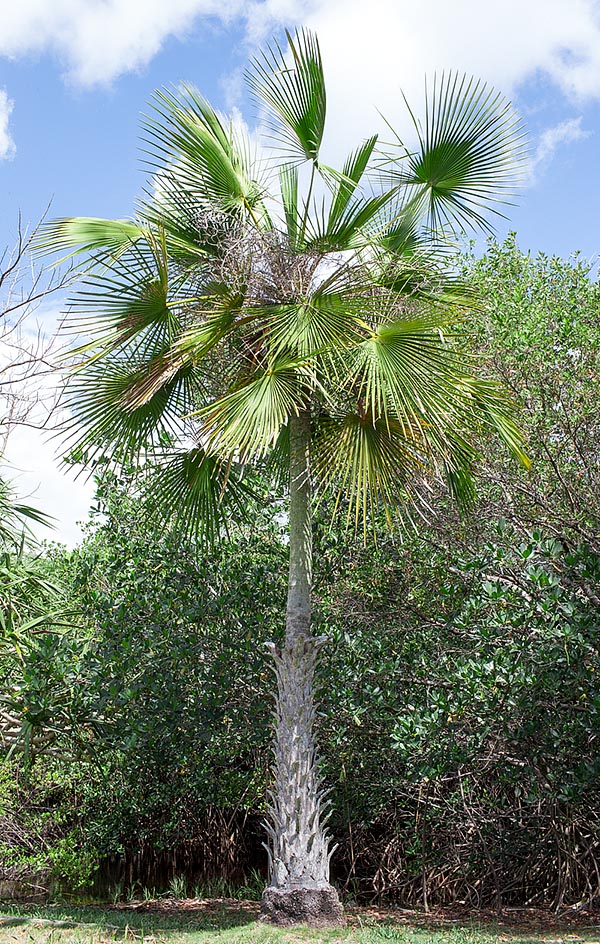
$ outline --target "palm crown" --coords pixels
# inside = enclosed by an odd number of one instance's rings
[[[130,457],[174,438],[181,446],[168,451],[156,488],[185,525],[215,536],[223,515],[244,503],[243,467],[268,460],[276,470],[289,467],[289,420],[309,415],[311,474],[319,493],[344,494],[351,519],[367,521],[375,504],[391,510],[417,494],[412,487],[427,475],[442,476],[458,499],[470,498],[478,435],[493,428],[522,461],[526,461],[506,397],[500,388],[473,375],[453,339],[454,328],[476,302],[445,267],[442,249],[447,228],[486,225],[484,212],[509,195],[523,151],[521,131],[508,106],[482,84],[450,75],[433,84],[424,126],[415,120],[418,148],[409,152],[399,139],[382,150],[373,136],[359,145],[338,171],[319,160],[327,108],[319,44],[309,31],[288,37],[289,55],[275,45],[254,62],[246,77],[260,106],[270,155],[254,154],[247,133],[218,114],[192,87],[155,94],[154,114],[145,124],[153,177],[135,220],[62,219],[46,227],[46,247],[90,253],[91,263],[74,307],[90,341],[78,350],[78,366],[68,388],[75,438],[90,456]]]

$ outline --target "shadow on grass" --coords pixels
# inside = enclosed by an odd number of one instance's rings
[[[185,902],[173,900],[138,902],[114,905],[78,905],[63,903],[48,905],[8,902],[0,902],[0,928],[24,926],[31,923],[44,926],[70,928],[92,927],[113,932],[141,931],[145,934],[178,931],[223,931],[242,927],[258,921],[258,904],[226,900],[213,899],[209,901],[186,900]]]

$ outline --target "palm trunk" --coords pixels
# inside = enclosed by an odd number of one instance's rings
[[[314,671],[320,641],[311,636],[312,526],[310,484],[310,413],[306,411],[290,418],[290,460],[289,549],[290,555],[285,644],[282,649],[271,644],[278,684],[275,721],[274,782],[270,797],[269,821],[266,826],[269,839],[269,884],[263,896],[263,915],[274,923],[288,925],[303,922],[318,926],[343,924],[343,912],[336,893],[329,882],[330,841],[324,825],[323,793],[320,788],[314,732]]]

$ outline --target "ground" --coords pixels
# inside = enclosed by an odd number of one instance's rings
[[[258,921],[259,903],[234,901],[229,899],[195,899],[182,901],[161,899],[108,906],[42,905],[0,902],[0,944],[105,944],[122,941],[144,944],[297,944],[496,944],[600,944],[600,914],[572,911],[557,915],[539,909],[505,909],[500,912],[465,911],[458,908],[434,910],[429,914],[401,909],[347,907],[348,928],[326,931],[301,928],[286,930],[266,926]]]

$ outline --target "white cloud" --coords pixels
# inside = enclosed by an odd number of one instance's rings
[[[233,16],[240,13],[243,5],[241,0],[114,0],[23,0],[3,10],[3,21],[0,36],[0,54],[13,59],[25,54],[51,52],[58,55],[69,79],[82,86],[110,83],[123,74],[143,67],[158,53],[164,41],[170,36],[183,37],[198,16],[214,16],[226,22]]]
[[[81,530],[76,522],[87,519],[95,484],[83,475],[76,479],[76,470],[65,465],[60,459],[66,444],[51,434],[65,416],[56,406],[58,386],[61,379],[57,362],[61,349],[55,336],[63,315],[48,302],[37,308],[30,306],[23,320],[11,323],[7,316],[3,319],[0,331],[0,364],[4,383],[0,391],[0,442],[1,458],[0,475],[13,483],[15,494],[22,503],[29,504],[54,518],[55,531],[32,523],[31,530],[41,539],[58,540],[72,547],[81,537]]]
[[[0,160],[11,158],[15,152],[15,145],[10,133],[9,126],[9,121],[13,108],[13,102],[9,99],[6,91],[0,88]]]
[[[237,20],[245,26],[249,43],[260,42],[277,26],[303,23],[318,30],[335,90],[359,116],[367,105],[396,100],[400,86],[410,93],[425,72],[451,68],[475,72],[510,92],[521,80],[538,72],[549,76],[565,94],[582,99],[600,97],[600,0],[496,0],[482,5],[480,0],[431,0],[425,8],[408,0],[310,0],[92,0],[22,0],[3,9],[0,55],[15,57],[34,52],[51,52],[60,58],[70,79],[82,85],[107,83],[148,63],[169,36],[183,37],[202,17],[213,17],[226,24]]]
[[[579,117],[567,120],[545,130],[540,136],[536,150],[531,160],[528,175],[530,184],[534,183],[540,170],[549,164],[559,146],[590,137],[591,132],[581,128],[582,116]]]
[[[406,128],[406,112],[402,102],[401,89],[418,110],[423,92],[423,77],[449,68],[478,75],[512,96],[527,79],[541,77],[552,82],[560,95],[579,102],[600,98],[600,0],[492,0],[484,5],[478,0],[430,0],[425,10],[409,0],[308,0],[78,0],[23,0],[6,8],[0,33],[0,56],[15,58],[31,53],[56,55],[68,80],[83,87],[113,83],[120,75],[146,66],[169,37],[183,38],[201,22],[211,19],[243,29],[249,48],[261,44],[279,27],[303,24],[318,31],[324,56],[328,86],[331,139],[335,139],[329,160],[339,159],[358,139],[383,128],[376,107],[402,131]],[[15,148],[8,132],[9,103],[6,93],[0,92],[0,156],[9,156]],[[239,74],[221,78],[230,104],[236,102]]]
[[[319,0],[305,22],[319,33],[328,80],[330,114],[335,115],[336,129],[349,129],[346,149],[359,134],[378,129],[376,106],[393,124],[405,128],[401,89],[418,110],[423,94],[423,78],[450,69],[480,76],[512,97],[526,80],[539,77],[551,80],[562,94],[572,99],[600,98],[600,3],[591,0],[497,0],[483,5],[479,0],[431,0],[425,8],[405,0]]]
[[[330,59],[350,65],[355,84],[368,77],[368,84],[373,85],[373,75],[378,83],[404,88],[427,73],[452,68],[482,76],[509,93],[525,78],[539,71],[547,73],[567,94],[600,97],[600,8],[597,0],[535,0],[497,0],[483,4],[478,0],[432,0],[425,9],[406,0],[371,0],[367,6],[362,0],[323,0],[307,22],[317,29]]]
[[[54,518],[54,530],[33,524],[31,528],[39,539],[56,540],[72,547],[81,541],[82,532],[79,522],[86,522],[96,486],[89,478],[75,476],[76,471],[58,462],[56,445],[49,440],[48,434],[38,429],[22,426],[14,428],[9,437],[1,473],[11,480],[19,500],[40,510]]]

